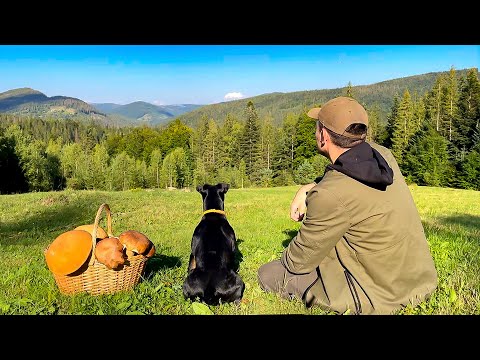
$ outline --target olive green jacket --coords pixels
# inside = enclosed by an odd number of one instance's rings
[[[368,314],[389,314],[409,304],[414,306],[429,297],[437,286],[437,274],[418,212],[408,187],[393,156],[389,150],[377,144],[369,144],[381,154],[393,171],[393,183],[383,191],[368,186],[336,170],[327,171],[321,180],[308,192],[306,201],[307,209],[303,223],[297,235],[283,252],[281,260],[284,266],[292,273],[301,274],[317,270],[318,278],[305,293],[304,299],[306,306],[317,305],[326,310],[344,314],[349,308],[351,313]]]

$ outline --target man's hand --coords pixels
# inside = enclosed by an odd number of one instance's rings
[[[303,186],[298,190],[291,204],[290,209],[290,215],[291,219],[298,222],[302,220],[306,211],[306,204],[305,204],[307,193],[310,189],[316,185],[316,183],[311,183]]]

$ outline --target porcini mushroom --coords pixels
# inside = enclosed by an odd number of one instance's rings
[[[103,239],[96,244],[95,251],[95,255],[98,261],[103,264],[110,269],[116,269],[122,265],[126,263],[126,257],[123,251],[124,247],[120,242],[118,238],[114,237],[108,237]]]
[[[119,235],[119,241],[125,246],[128,255],[137,254],[142,254],[142,255],[146,253],[150,250],[152,242],[143,234],[137,231],[133,230],[128,230]]]

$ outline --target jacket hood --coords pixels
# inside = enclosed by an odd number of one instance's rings
[[[379,152],[371,147],[366,141],[341,154],[334,163],[327,166],[325,172],[334,169],[350,177],[363,183],[368,186],[379,189],[385,190],[387,186],[393,184],[393,171]]]

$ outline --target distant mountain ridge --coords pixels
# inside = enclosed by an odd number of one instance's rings
[[[91,105],[109,115],[137,125],[141,124],[156,125],[168,122],[170,119],[203,106],[204,105],[189,104],[167,105],[157,105],[142,101],[137,101],[126,105],[122,105],[111,103],[91,103]]]
[[[76,98],[64,96],[55,96],[49,97],[37,90],[26,87],[9,90],[0,94],[0,113],[5,113],[44,118],[87,119],[99,120],[102,123],[120,126],[131,125],[144,125],[153,126],[166,123],[170,120],[177,116],[202,106],[193,104],[165,105],[156,105],[141,101],[134,102],[130,104],[122,105],[111,103],[88,103]]]
[[[288,113],[299,114],[305,109],[321,105],[332,98],[343,95],[348,84],[343,88],[312,90],[299,91],[285,93],[277,92],[260,95],[238,100],[207,105],[179,116],[180,120],[190,126],[195,127],[202,116],[214,119],[218,123],[222,123],[228,114],[232,114],[240,119],[244,119],[244,112],[248,101],[252,101],[260,118],[271,116],[275,125],[280,125]],[[412,96],[423,96],[425,92],[430,91],[439,75],[448,75],[449,71],[443,72],[434,72],[389,80],[367,85],[352,86],[353,96],[368,108],[375,106],[378,107],[380,119],[385,121],[393,104],[394,95],[401,97],[407,88]],[[457,78],[465,75],[469,69],[456,70]]]
[[[84,117],[88,117],[99,120],[105,119],[106,115],[87,103],[79,99],[65,96],[57,96],[49,97],[39,91],[29,88],[19,88],[0,93],[0,112],[43,117],[60,117],[69,118],[77,116]]]
[[[244,112],[248,101],[252,101],[260,118],[271,117],[274,125],[280,125],[288,114],[299,114],[303,111],[314,106],[318,106],[337,96],[345,95],[347,83],[345,87],[332,89],[308,90],[284,93],[278,92],[269,93],[242,99],[207,105],[186,104],[170,105],[156,105],[142,101],[138,101],[124,105],[112,103],[87,103],[79,99],[65,96],[57,96],[49,97],[39,91],[29,88],[13,89],[0,94],[0,113],[6,113],[45,118],[51,117],[69,119],[73,118],[94,119],[106,124],[117,126],[135,126],[144,125],[153,126],[165,124],[177,117],[188,126],[196,127],[201,117],[206,116],[221,124],[229,113],[240,119],[244,119]],[[443,75],[447,76],[450,71],[424,73],[423,74],[388,80],[368,85],[362,85],[352,86],[353,96],[368,108],[376,107],[379,111],[380,120],[385,122],[393,103],[395,94],[402,98],[404,90],[408,89],[412,97],[423,96],[425,92],[431,90],[438,76]],[[457,78],[465,76],[469,69],[456,70]]]

